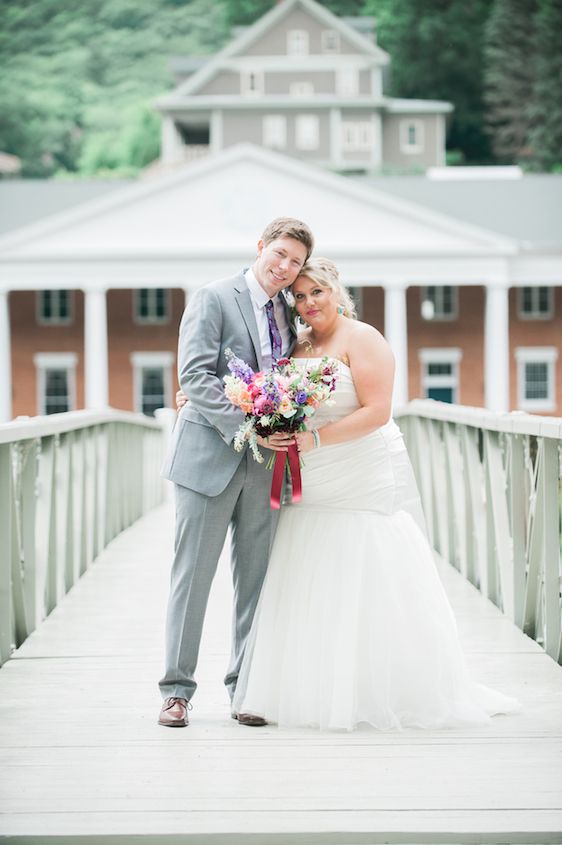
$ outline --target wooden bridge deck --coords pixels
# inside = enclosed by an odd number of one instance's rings
[[[0,671],[0,755],[2,760],[0,834],[4,842],[48,843],[245,843],[323,843],[562,843],[562,670],[446,564],[441,568],[473,672],[478,679],[521,698],[523,713],[494,719],[486,729],[382,733],[366,729],[349,734],[243,728],[231,720],[223,681],[230,626],[230,590],[227,563],[223,559],[209,607],[191,726],[184,730],[169,730],[156,725],[159,701],[156,683],[162,671],[162,636],[173,530],[172,513],[167,505],[150,513],[114,541],[61,604]]]

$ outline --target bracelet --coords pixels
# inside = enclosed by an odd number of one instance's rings
[[[319,431],[317,429],[313,429],[309,432],[312,434],[314,442],[314,448],[320,448],[321,444]]]

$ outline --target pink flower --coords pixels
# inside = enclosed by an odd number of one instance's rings
[[[254,401],[253,406],[253,410],[256,415],[262,416],[274,412],[274,405],[272,401],[268,397],[264,395],[259,395]]]

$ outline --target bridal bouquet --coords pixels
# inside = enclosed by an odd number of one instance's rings
[[[243,411],[247,416],[235,435],[234,448],[240,452],[247,441],[255,460],[261,463],[264,459],[258,448],[257,436],[266,437],[275,432],[293,432],[305,430],[309,419],[323,401],[327,401],[335,388],[338,366],[337,361],[326,357],[314,365],[303,367],[288,358],[279,358],[269,370],[256,372],[228,348],[225,352],[231,374],[224,377],[225,394],[231,403]],[[286,459],[289,463],[293,484],[293,502],[300,498],[300,466],[299,457],[295,446],[290,446],[288,453],[278,451],[270,460],[269,466],[275,465],[272,489],[272,507],[278,507],[278,496],[274,491],[280,487]]]

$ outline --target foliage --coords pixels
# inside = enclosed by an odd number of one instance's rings
[[[277,0],[225,0],[226,17],[230,26],[250,25],[272,8]],[[364,0],[319,0],[320,4],[339,16],[357,16],[362,14],[364,10]]]
[[[529,142],[531,161],[535,168],[560,172],[562,168],[562,53],[560,47],[560,39],[562,31],[562,0],[538,0],[538,9],[535,21],[534,41],[535,65],[535,75],[533,93],[529,108],[530,125]]]
[[[490,6],[489,0],[472,0],[468,3],[463,0],[365,0],[364,13],[374,15],[377,21],[378,42],[391,56],[390,78],[386,87],[387,94],[399,97],[444,100],[454,103],[455,109],[448,130],[448,146],[454,150],[460,150],[467,160],[484,162],[490,159],[489,141],[482,127],[482,46],[483,32]]]
[[[172,55],[198,55],[216,52],[228,39],[232,27],[251,24],[274,5],[274,0],[100,0],[74,5],[63,0],[0,0],[0,58],[3,84],[0,88],[0,150],[22,157],[24,175],[123,173],[144,167],[159,154],[159,118],[152,105],[154,99],[175,84],[168,65]],[[448,162],[521,161],[536,168],[554,169],[562,159],[562,52],[557,44],[562,27],[562,0],[323,0],[322,5],[341,16],[375,15],[379,44],[390,53],[392,61],[384,91],[396,97],[449,100],[455,106],[448,128]]]
[[[485,75],[485,100],[487,107],[485,123],[492,140],[493,151],[500,161],[508,162],[521,160],[528,156],[527,142],[530,128],[530,107],[533,91],[533,21],[536,8],[536,0],[495,0],[486,28],[485,45],[486,70]]]
[[[90,0],[83,4],[70,4],[62,0],[0,0],[0,55],[3,71],[0,99],[0,149],[22,157],[24,176],[46,176],[61,170],[94,173],[101,168],[140,168],[158,154],[158,117],[150,105],[154,98],[174,85],[168,66],[171,55],[214,53],[226,40],[228,31],[222,3],[210,4],[204,0]]]

